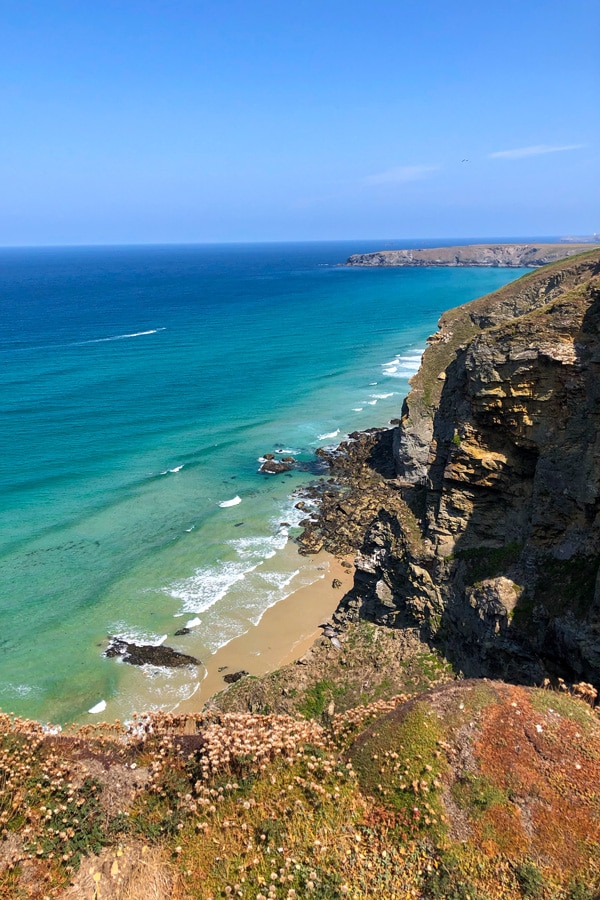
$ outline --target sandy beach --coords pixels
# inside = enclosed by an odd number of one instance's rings
[[[341,562],[329,554],[323,552],[313,557],[323,568],[323,577],[310,585],[300,588],[267,610],[258,624],[220,649],[205,662],[206,675],[195,694],[176,708],[182,712],[199,712],[210,697],[226,688],[225,675],[243,670],[254,676],[264,675],[302,657],[321,633],[319,625],[329,619],[335,610],[341,598],[352,586],[354,570],[342,566]],[[332,587],[335,578],[342,582],[340,587]]]

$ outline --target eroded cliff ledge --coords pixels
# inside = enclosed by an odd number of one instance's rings
[[[417,267],[422,266],[437,267],[538,267],[576,255],[590,248],[590,244],[563,244],[538,243],[534,244],[486,244],[420,249],[389,250],[351,255],[345,265],[358,266]]]
[[[600,683],[600,520],[600,249],[530,274],[495,293],[446,313],[429,343],[396,429],[373,432],[341,444],[331,460],[338,484],[326,491],[319,520],[310,526],[304,541],[336,550],[353,546],[358,552],[355,586],[339,608],[338,619],[366,618],[382,624],[418,628],[423,638],[440,645],[450,660],[467,675],[540,682],[547,676]]]

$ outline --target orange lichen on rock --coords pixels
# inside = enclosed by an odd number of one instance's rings
[[[505,792],[508,801],[504,809],[494,806],[484,814],[479,827],[489,830],[499,850],[520,845],[542,867],[575,874],[587,866],[600,841],[600,724],[594,714],[579,701],[556,694],[506,685],[497,688],[499,702],[488,706],[482,713],[480,736],[474,747],[481,774]],[[568,718],[564,706],[566,701],[570,706]]]

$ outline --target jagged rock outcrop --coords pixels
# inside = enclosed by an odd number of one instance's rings
[[[464,674],[539,682],[548,675],[600,684],[600,519],[600,249],[531,274],[489,296],[446,313],[429,345],[404,407],[401,425],[377,438],[381,448],[393,445],[394,477],[380,468],[375,512],[358,547],[356,584],[337,615],[342,619],[363,616],[386,625],[419,627],[423,638],[440,643],[448,656]],[[346,469],[346,496],[360,493],[361,465],[355,465],[355,474]],[[331,515],[321,533],[324,547],[337,529]],[[349,503],[337,500],[340,519]],[[337,455],[350,452],[342,445]]]
[[[104,652],[104,656],[108,658],[120,657],[123,662],[138,666],[149,665],[165,667],[200,666],[201,662],[194,657],[180,652],[163,644],[137,644],[114,636],[110,641],[108,646]]]
[[[577,254],[589,249],[589,244],[542,244],[487,244],[434,248],[390,250],[351,255],[346,262],[347,266],[429,267],[539,267]]]

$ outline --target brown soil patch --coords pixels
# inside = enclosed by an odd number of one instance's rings
[[[79,871],[69,887],[60,896],[59,900],[171,900],[173,893],[173,874],[164,852],[156,848],[138,844],[131,844],[118,849],[108,848],[99,855],[84,858]]]

